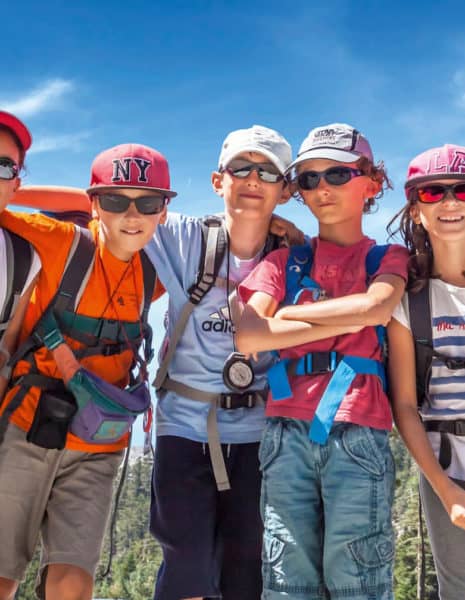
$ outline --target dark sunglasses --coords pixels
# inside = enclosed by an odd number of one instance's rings
[[[0,179],[7,180],[13,180],[18,176],[20,169],[19,165],[10,158],[8,157],[0,157]]]
[[[252,171],[256,171],[260,180],[267,183],[276,183],[284,179],[284,177],[280,172],[276,166],[271,163],[257,163],[241,160],[232,160],[225,169],[231,176],[241,179],[245,179],[250,175]]]
[[[305,171],[299,174],[297,178],[298,187],[305,190],[313,190],[317,188],[322,177],[323,177],[328,184],[336,186],[344,185],[352,179],[364,175],[361,170],[348,167],[332,167],[322,171]]]
[[[423,203],[436,203],[442,201],[450,191],[454,198],[459,201],[465,202],[465,182],[461,183],[457,183],[448,185],[439,183],[427,185],[416,189],[418,200]]]
[[[169,199],[165,196],[159,194],[155,194],[139,197],[134,199],[122,194],[116,193],[106,193],[102,194],[97,194],[101,208],[105,211],[113,213],[123,213],[127,211],[132,201],[135,205],[139,213],[146,215],[161,213],[166,205],[168,204]]]

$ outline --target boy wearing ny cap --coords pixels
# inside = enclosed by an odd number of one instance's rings
[[[267,420],[260,455],[263,476],[262,509],[265,530],[263,570],[264,597],[270,600],[286,597],[290,600],[337,598],[391,600],[394,547],[391,517],[395,468],[387,439],[392,420],[389,402],[385,392],[382,341],[376,326],[386,324],[402,294],[407,277],[405,248],[398,246],[380,247],[362,233],[362,219],[388,180],[382,164],[375,165],[368,140],[352,126],[336,123],[312,130],[302,144],[297,158],[290,167],[293,186],[318,221],[320,233],[305,246],[291,250],[280,249],[266,257],[240,286],[239,293],[246,305],[237,330],[238,348],[246,353],[280,348],[280,360],[269,370],[270,396],[266,408]]]
[[[224,200],[224,228],[227,247],[214,285],[190,313],[185,328],[176,331],[196,281],[204,245],[202,220],[169,213],[166,224],[158,230],[147,250],[169,294],[167,334],[162,354],[173,354],[167,366],[163,361],[156,379],[158,394],[156,423],[157,433],[151,508],[151,530],[162,546],[164,560],[159,572],[155,593],[156,600],[221,597],[225,600],[259,600],[262,588],[260,559],[262,532],[259,510],[260,478],[258,462],[258,446],[264,422],[264,398],[266,394],[266,373],[273,360],[266,352],[256,361],[248,361],[235,350],[228,295],[263,257],[272,213],[277,204],[285,202],[289,196],[283,175],[291,159],[291,149],[286,140],[274,130],[255,125],[248,129],[233,131],[224,140],[217,170],[212,175],[213,190]]]
[[[42,336],[15,365],[11,385],[0,408],[2,423],[9,422],[0,451],[0,529],[2,536],[0,547],[0,600],[12,598],[30,560],[40,533],[43,547],[37,590],[38,596],[50,600],[91,600],[93,580],[111,502],[113,481],[128,441],[127,434],[111,442],[87,441],[72,433],[73,420],[60,427],[60,417],[52,413],[57,401],[47,404],[51,396],[59,400],[65,392],[60,377],[61,367]],[[144,318],[145,302],[158,298],[164,292],[150,265],[140,251],[151,238],[166,209],[169,199],[177,194],[170,190],[168,163],[159,152],[143,145],[125,144],[102,152],[93,162],[89,193],[96,219],[90,223],[93,259],[80,296],[67,321],[64,312],[57,314],[61,332],[83,366],[107,382],[121,388],[126,387],[133,365],[141,360],[138,349],[148,334]],[[16,214],[5,211],[0,217],[1,225],[25,237],[35,246],[44,266],[39,276],[32,303],[28,306],[21,332],[20,343],[30,339],[35,326],[59,288],[71,247],[75,242],[75,225],[56,221],[42,215]],[[147,263],[152,271],[149,289],[145,290]],[[76,322],[100,325],[83,331]],[[60,443],[52,442],[52,425],[54,435],[65,434]]]
[[[0,227],[0,271],[3,275],[0,279],[0,399],[2,398],[9,378],[9,369],[6,365],[13,349],[19,331],[19,327],[30,295],[32,282],[40,268],[40,260],[36,252],[29,247],[24,257],[16,256],[11,256],[10,260],[13,264],[8,264],[9,248],[13,248],[11,239]],[[11,201],[21,182],[20,173],[24,163],[25,155],[32,142],[31,136],[26,126],[15,116],[4,111],[0,111],[0,213]],[[8,274],[12,265],[14,273],[24,266],[17,263],[28,260],[25,266],[24,282],[18,283],[18,288],[22,284],[22,289],[14,289],[12,295],[8,282]],[[19,301],[15,296],[22,297]]]

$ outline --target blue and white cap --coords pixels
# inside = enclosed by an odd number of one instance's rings
[[[288,168],[288,170],[294,167],[298,164],[304,161],[317,158],[324,159],[329,159],[348,163],[353,162],[364,156],[373,163],[373,154],[369,143],[365,136],[350,125],[338,123],[334,123],[328,125],[315,128],[310,131],[302,143],[299,150],[297,157]]]

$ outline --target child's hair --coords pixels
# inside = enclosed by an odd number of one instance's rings
[[[417,292],[423,288],[431,278],[441,278],[440,273],[433,273],[434,258],[430,238],[428,233],[422,224],[416,224],[412,217],[412,210],[418,201],[417,185],[423,186],[445,178],[465,180],[465,147],[449,144],[440,147],[428,149],[412,159],[408,167],[405,188],[407,203],[393,218],[387,225],[387,233],[392,237],[399,233],[407,248],[410,256],[408,266],[409,279],[407,289]],[[398,229],[393,229],[393,224],[400,217]],[[465,270],[462,275],[465,277]]]
[[[388,224],[386,229],[391,238],[398,233],[409,251],[408,270],[408,283],[407,288],[415,292],[420,291],[427,283],[429,279],[438,276],[433,274],[433,254],[431,245],[429,235],[423,225],[415,223],[411,215],[412,208],[417,202],[417,193],[415,188],[409,188],[407,195],[407,203],[391,220]],[[394,230],[393,225],[399,219],[399,226]]]
[[[380,199],[384,194],[385,190],[389,189],[393,189],[393,185],[387,174],[383,160],[375,164],[363,155],[356,163],[358,167],[363,173],[374,181],[380,184],[381,188],[377,195],[366,200],[363,212],[366,214],[373,212],[372,208],[376,207],[376,201]]]
[[[25,150],[19,138],[15,132],[9,127],[0,123],[0,132],[4,132],[8,134],[13,140],[18,149],[19,153],[19,159],[18,163],[20,168],[23,168],[24,164],[25,156]]]
[[[366,157],[362,156],[357,160],[356,165],[363,173],[363,174],[382,185],[379,192],[376,196],[366,199],[363,213],[367,214],[375,212],[376,201],[380,199],[384,194],[385,190],[389,189],[393,189],[393,185],[387,174],[387,172],[382,161],[375,164]],[[293,197],[299,202],[303,203],[304,201],[294,180],[289,180],[290,189]]]

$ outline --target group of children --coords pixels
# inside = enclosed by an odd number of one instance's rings
[[[89,195],[94,219],[86,229],[40,215],[2,211],[12,201],[31,138],[26,126],[14,116],[0,111],[0,243],[0,260],[6,273],[12,235],[27,240],[24,273],[13,303],[10,278],[0,281],[1,344],[0,349],[0,494],[0,600],[12,599],[40,536],[43,550],[36,594],[48,600],[89,600],[111,501],[112,487],[136,412],[150,410],[146,401],[151,339],[147,316],[149,303],[168,291],[169,305],[157,376],[156,439],[149,527],[164,550],[154,600],[252,600],[393,599],[394,539],[391,518],[395,469],[388,441],[392,408],[398,429],[421,470],[421,490],[442,599],[464,599],[465,573],[460,547],[465,538],[465,360],[461,354],[465,315],[465,147],[447,145],[419,155],[409,166],[399,230],[405,245],[379,246],[362,232],[362,218],[390,184],[382,163],[375,163],[369,142],[362,133],[345,124],[333,124],[311,130],[293,163],[289,143],[277,132],[257,125],[227,135],[212,180],[213,191],[223,199],[223,215],[197,219],[166,211],[172,196],[167,161],[157,150],[128,143],[102,152],[92,165]],[[318,234],[299,245],[280,247],[273,230],[293,232],[291,224],[274,223],[273,210],[293,196],[305,204],[318,221]],[[72,260],[83,246],[87,249],[87,260]],[[389,349],[389,377],[385,370],[387,345]]]

